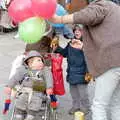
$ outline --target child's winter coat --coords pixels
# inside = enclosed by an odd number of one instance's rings
[[[86,73],[87,71],[88,73],[88,71],[84,55],[83,50],[78,49],[74,48],[70,45],[70,43],[64,48],[58,47],[55,51],[55,53],[59,53],[65,57],[67,58],[68,65],[67,72],[67,81],[71,84],[75,85],[76,84],[85,84],[86,82],[84,78]]]

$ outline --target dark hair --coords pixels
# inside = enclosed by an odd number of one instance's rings
[[[82,30],[82,26],[76,25],[73,27],[73,32],[74,34],[77,29],[78,28],[81,32]],[[81,36],[82,37],[78,40],[83,41],[83,37]],[[74,37],[76,40],[75,34]]]
[[[56,35],[57,37],[57,34],[55,30],[53,29],[52,37],[53,39]]]
[[[51,38],[47,36],[43,36],[41,39],[41,41],[40,39],[37,43],[29,44],[26,45],[25,51],[28,52],[32,50],[35,50],[39,52],[44,52],[42,51],[46,52],[49,52],[50,50],[50,48]]]
[[[78,27],[80,31],[81,30],[83,29],[78,25],[75,25],[73,28],[73,34],[77,29]]]

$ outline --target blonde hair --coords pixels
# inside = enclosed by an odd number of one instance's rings
[[[54,36],[51,42],[51,46],[54,45],[59,45],[59,36]]]

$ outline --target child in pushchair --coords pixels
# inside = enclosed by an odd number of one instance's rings
[[[44,66],[44,60],[40,53],[36,51],[31,51],[29,52],[28,52],[24,59],[24,64],[19,68],[17,70],[15,74],[9,81],[7,85],[6,86],[5,90],[8,96],[10,96],[12,89],[13,88],[17,85],[19,85],[21,86],[17,95],[16,101],[15,104],[15,109],[14,116],[12,120],[36,120],[35,117],[39,112],[44,110],[46,115],[41,115],[41,120],[54,120],[55,118],[46,117],[46,116],[49,113],[46,113],[47,109],[50,108],[49,99],[45,96],[50,95],[51,99],[56,102],[57,101],[55,97],[55,96],[51,95],[53,94],[53,84],[52,75],[49,67]],[[6,112],[5,110],[4,113]],[[54,117],[56,117],[55,115]],[[40,120],[40,118],[38,119]],[[50,113],[50,110],[49,111]]]

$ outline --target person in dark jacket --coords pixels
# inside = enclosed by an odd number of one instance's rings
[[[69,114],[73,114],[77,111],[82,111],[86,113],[88,112],[89,108],[89,104],[87,90],[87,81],[85,81],[85,75],[88,71],[84,55],[83,48],[83,44],[81,40],[81,33],[79,30],[80,34],[80,39],[73,39],[69,42],[65,48],[61,48],[60,46],[51,46],[54,50],[55,53],[59,53],[65,57],[67,58],[68,67],[67,70],[67,82],[69,83],[70,91],[72,98],[72,105],[73,105],[71,109],[69,110]],[[74,32],[75,34],[75,29]],[[56,39],[55,37],[54,39]],[[76,37],[76,34],[75,35]]]

